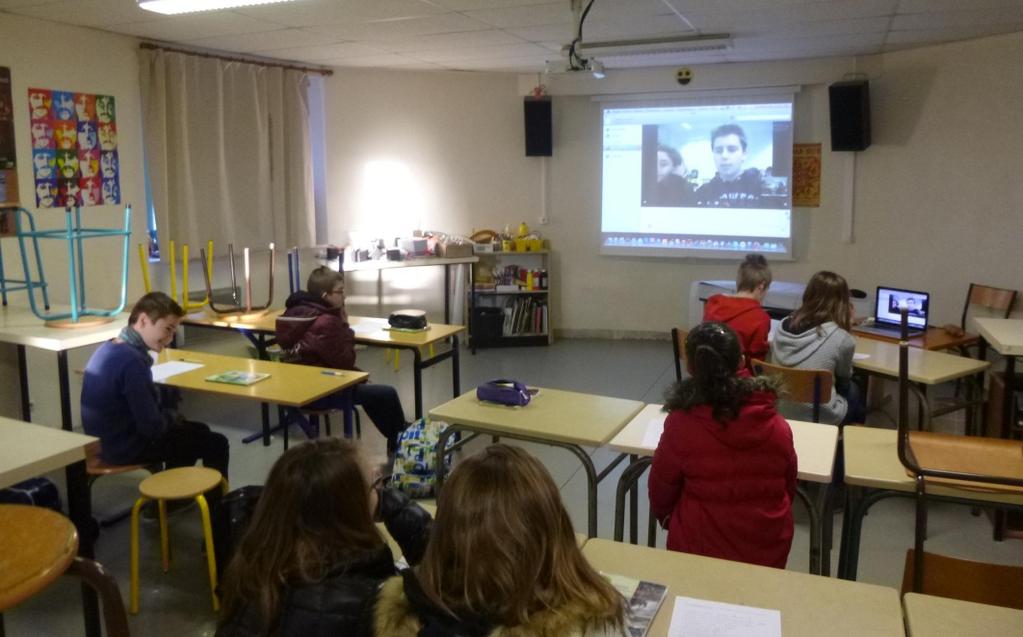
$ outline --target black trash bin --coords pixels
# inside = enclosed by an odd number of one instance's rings
[[[473,308],[471,327],[471,332],[474,345],[483,346],[493,343],[501,338],[504,316],[503,308],[482,306]]]

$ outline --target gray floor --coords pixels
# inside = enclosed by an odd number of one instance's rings
[[[662,393],[675,376],[668,342],[561,340],[550,347],[484,350],[473,356],[463,349],[461,369],[463,391],[495,377],[513,377],[535,385],[615,396],[649,402],[661,402]],[[158,529],[154,523],[142,524],[141,612],[130,620],[133,634],[151,636],[213,635],[216,617],[210,606],[209,592],[199,546],[200,530],[196,509],[172,515],[170,528],[175,561],[166,575],[160,568]],[[232,447],[231,487],[261,483],[283,447],[278,436],[269,448],[257,443],[243,445],[241,439],[259,428],[259,407],[243,401],[225,401],[195,394],[186,396],[183,409],[190,418],[207,421],[230,438]],[[859,568],[859,581],[899,587],[905,551],[913,541],[913,503],[909,499],[889,499],[876,505],[865,520]],[[992,562],[1023,564],[1023,544],[1019,541],[993,542],[986,516],[974,517],[966,507],[936,504],[931,507],[928,548],[943,553]],[[81,634],[81,614],[76,585],[65,578],[43,593],[4,615],[8,637]],[[562,490],[564,501],[578,530],[586,531],[586,484],[577,462],[565,451],[523,444],[544,461]],[[129,582],[129,532],[127,520],[103,530],[96,546],[97,559],[115,573],[126,601]],[[412,407],[411,357],[402,356],[400,370],[394,371],[379,348],[359,351],[359,365],[371,373],[372,381],[397,385],[410,419]],[[103,478],[93,488],[94,510],[99,518],[129,506],[136,496],[140,474]],[[424,371],[424,398],[428,408],[451,397],[450,363]],[[235,335],[213,336],[208,332],[190,334],[187,347],[244,355],[246,341]],[[623,467],[618,467],[601,486],[599,496],[599,537],[611,538],[614,488]],[[787,568],[807,572],[808,524],[800,505],[796,505],[796,533]],[[376,461],[384,460],[384,440],[364,417],[362,443],[367,455]],[[592,451],[598,471],[615,456],[604,449]],[[891,427],[886,415],[875,413],[867,420]],[[946,418],[939,426],[954,431],[962,423]],[[646,520],[645,498],[641,498],[640,520]],[[836,544],[842,516],[835,514]],[[837,545],[832,554],[833,569],[837,564]],[[293,440],[303,438],[301,432],[293,431]],[[640,486],[645,494],[645,477]]]

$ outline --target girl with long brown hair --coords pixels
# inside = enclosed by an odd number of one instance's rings
[[[384,583],[373,610],[373,634],[379,637],[453,636],[480,637],[588,637],[624,635],[624,601],[614,588],[587,563],[576,543],[572,525],[553,480],[540,462],[521,449],[497,443],[457,464],[439,496],[436,523],[421,564]]]
[[[782,322],[772,343],[771,350],[773,362],[787,367],[830,370],[834,376],[834,390],[829,400],[821,405],[821,421],[836,424],[864,421],[860,389],[852,381],[852,364],[856,341],[849,332],[853,314],[849,288],[844,278],[833,272],[821,271],[814,274],[805,289],[800,308]],[[809,404],[784,402],[781,408],[786,417],[801,420],[810,420],[812,411]]]
[[[274,464],[248,528],[228,568],[224,588],[224,602],[217,637],[263,636],[312,637],[355,634],[359,630],[367,602],[371,600],[380,582],[395,574],[394,557],[374,524],[375,513],[398,543],[409,563],[417,563],[425,547],[431,521],[428,514],[401,494],[390,489],[376,490],[355,445],[347,440],[328,438],[303,443],[284,453]]]

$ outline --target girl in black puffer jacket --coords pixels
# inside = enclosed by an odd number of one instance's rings
[[[283,637],[312,637],[354,634],[358,629],[368,601],[373,597],[381,581],[395,574],[394,557],[374,525],[374,511],[400,546],[408,563],[415,564],[421,558],[432,522],[428,514],[398,491],[374,489],[354,443],[329,438],[301,444],[282,455],[271,471],[250,526],[230,564],[225,579],[223,609],[216,637],[241,637],[273,635]]]

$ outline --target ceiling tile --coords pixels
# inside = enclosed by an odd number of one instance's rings
[[[525,41],[505,32],[494,29],[488,30],[418,36],[408,38],[394,39],[375,42],[375,46],[388,51],[397,52],[429,51],[443,49],[488,47],[521,44]]]
[[[887,45],[924,45],[982,37],[1006,33],[1011,33],[1023,31],[1023,21],[1018,21],[997,25],[972,26],[936,29],[900,30],[888,32],[885,43]]]
[[[443,50],[423,51],[413,54],[418,59],[433,62],[449,62],[457,60],[488,60],[492,62],[507,58],[531,58],[535,60],[539,59],[541,63],[549,57],[549,52],[533,44],[524,43],[516,45],[493,47],[465,48],[458,48]]]
[[[185,41],[188,45],[238,52],[261,52],[331,43],[335,40],[325,35],[298,28],[282,28],[273,31],[254,33],[247,33],[212,37]]]
[[[107,0],[52,0],[48,2],[35,2],[12,10],[18,14],[70,24],[95,27],[106,27],[121,24],[151,20],[158,17],[158,14],[140,9],[135,1]]]
[[[174,16],[163,16],[153,20],[116,26],[116,31],[145,38],[150,38],[176,42],[183,42],[188,39],[195,39],[243,33],[257,33],[276,29],[279,25],[227,11],[204,14],[185,14]]]
[[[560,2],[538,5],[511,7],[465,12],[466,15],[492,26],[504,29],[508,28],[538,26],[550,24],[572,24],[573,18],[567,3]]]
[[[937,12],[929,14],[912,14],[895,16],[892,26],[892,30],[938,29],[965,26],[990,25],[998,25],[1023,21],[1023,3],[1018,3],[1014,6],[982,10],[975,9]]]
[[[572,29],[571,23],[506,29],[507,32],[525,40],[533,42],[539,42],[562,41],[566,43],[571,39]]]
[[[418,17],[445,13],[446,10],[431,3],[420,0],[301,0],[293,3],[275,4],[236,9],[238,13],[291,26],[305,26],[388,19]]]
[[[987,9],[1003,7],[1016,7],[1020,5],[1020,0],[969,0],[965,2],[961,0],[902,0],[898,7],[898,14],[927,13],[954,10],[960,10],[966,7],[973,9]]]
[[[364,41],[380,40],[391,38],[489,29],[489,26],[460,14],[451,13],[442,15],[417,18],[400,19],[330,25],[330,24],[310,26],[311,30],[345,39]]]
[[[780,4],[770,8],[754,9],[732,12],[723,12],[709,11],[705,13],[687,12],[686,16],[696,28],[705,31],[721,31],[728,32],[733,29],[754,29],[761,30],[803,22],[841,20],[894,15],[898,0],[839,0],[819,1],[799,4]]]
[[[548,0],[427,0],[432,4],[436,5],[450,11],[468,11],[490,9],[496,9],[513,6],[521,6],[542,4],[551,2]],[[569,0],[562,0],[567,7]]]
[[[366,67],[386,67],[401,66],[420,63],[421,61],[410,57],[394,54],[387,54],[372,56],[347,58],[338,60],[332,63],[333,66]]]

